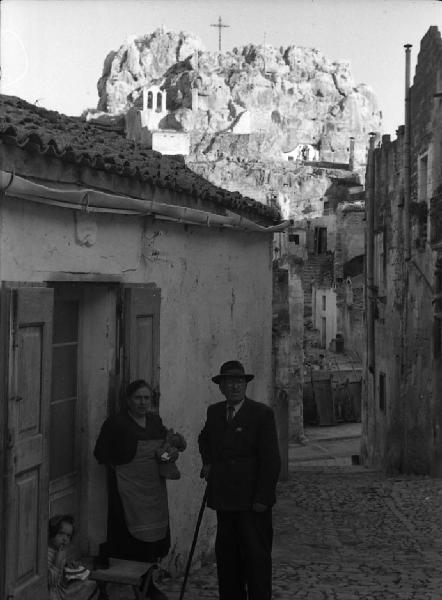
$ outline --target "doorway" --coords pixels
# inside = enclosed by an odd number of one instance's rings
[[[105,419],[119,407],[120,389],[132,379],[145,378],[157,389],[159,384],[160,290],[153,284],[125,286],[120,283],[99,282],[54,283],[3,285],[0,290],[0,340],[2,344],[0,355],[0,402],[4,409],[0,419],[5,442],[4,464],[1,475],[1,500],[4,518],[4,535],[0,542],[0,598],[12,596],[18,600],[44,597],[47,592],[47,542],[48,518],[55,514],[72,514],[77,522],[72,556],[97,553],[99,544],[105,540],[107,495],[105,470],[94,460],[93,451],[99,431]]]
[[[49,425],[49,515],[60,514],[69,514],[73,516],[76,523],[80,522],[79,500],[82,486],[81,469],[80,429],[82,405],[81,398],[81,373],[79,366],[81,353],[80,326],[81,313],[83,312],[83,298],[82,287],[72,285],[54,286],[52,353],[52,378]]]

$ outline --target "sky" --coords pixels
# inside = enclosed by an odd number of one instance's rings
[[[350,62],[355,83],[365,83],[371,86],[376,94],[383,114],[383,133],[390,133],[394,138],[396,129],[404,120],[403,102],[405,69],[404,44],[412,44],[412,71],[413,75],[421,39],[431,25],[436,25],[442,33],[442,1],[436,0],[0,0],[1,54],[2,77],[0,84],[0,93],[19,96],[32,103],[70,115],[79,115],[85,108],[95,108],[98,100],[96,83],[101,75],[105,57],[112,50],[117,50],[131,35],[144,35],[163,25],[168,29],[191,32],[200,37],[207,50],[218,50],[218,30],[210,25],[216,23],[220,15],[229,28],[223,28],[223,51],[250,43],[266,43],[277,47],[293,45],[318,48],[330,61],[346,59]]]

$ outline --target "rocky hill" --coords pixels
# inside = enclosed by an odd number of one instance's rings
[[[283,154],[292,151],[301,144],[308,144],[317,150],[320,160],[335,163],[349,163],[349,137],[355,137],[355,171],[363,175],[369,131],[380,131],[381,115],[374,92],[367,84],[355,84],[348,61],[330,61],[319,50],[294,46],[276,48],[269,45],[248,45],[221,53],[205,51],[201,41],[192,34],[159,29],[142,37],[132,37],[116,51],[109,53],[104,62],[103,74],[98,83],[99,101],[94,116],[104,115],[114,119],[126,113],[131,107],[140,105],[142,90],[146,85],[157,85],[167,91],[167,116],[161,123],[161,128],[187,131],[191,137],[191,153],[186,162],[215,183],[240,191],[259,200],[282,183],[295,204],[301,188],[308,188],[312,197],[322,194],[330,179],[327,173],[285,162]],[[313,184],[309,180],[318,180],[318,190]]]
[[[355,84],[348,61],[329,61],[319,50],[294,46],[278,48],[251,44],[222,53],[206,52],[199,38],[190,34],[159,29],[142,37],[132,37],[115,52],[111,52],[105,59],[103,73],[98,83],[99,101],[97,110],[116,115],[123,113],[138,101],[143,85],[158,84],[167,90],[167,104],[170,114],[165,126],[174,129],[200,132],[202,136],[196,151],[202,153],[213,139],[213,134],[229,131],[246,110],[250,115],[250,131],[257,136],[246,148],[250,156],[274,158],[282,151],[289,151],[298,144],[310,143],[320,147],[322,155],[342,161],[348,158],[349,136],[356,138],[356,162],[364,162],[366,138],[369,131],[379,131],[381,116],[373,90],[366,84]],[[198,89],[198,110],[192,110],[192,88]]]

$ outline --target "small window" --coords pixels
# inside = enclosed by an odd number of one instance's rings
[[[381,412],[385,413],[386,411],[386,377],[385,373],[379,373],[379,408]]]
[[[299,245],[299,234],[289,234],[288,238],[290,243],[291,241],[297,245]]]
[[[326,309],[326,297],[324,294],[322,297],[322,310],[325,311]]]
[[[419,159],[418,174],[418,201],[426,201],[427,199],[428,170],[428,154]]]
[[[382,293],[384,288],[385,282],[385,248],[384,231],[375,233],[374,240],[374,283]]]
[[[323,227],[315,227],[315,248],[316,254],[325,254],[327,251],[327,228]]]
[[[294,157],[292,156],[288,156],[288,161],[294,161]]]

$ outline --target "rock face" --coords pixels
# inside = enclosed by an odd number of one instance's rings
[[[331,62],[318,50],[293,46],[277,48],[251,44],[223,53],[213,53],[205,51],[200,40],[191,34],[158,29],[151,34],[131,38],[116,51],[106,57],[102,76],[98,83],[99,97],[98,110],[116,115],[124,113],[132,106],[139,103],[142,88],[147,85],[159,85],[167,91],[167,107],[170,112],[162,127],[198,133],[192,137],[198,142],[193,148],[196,159],[213,159],[225,151],[231,154],[240,143],[243,158],[277,160],[300,144],[311,144],[319,149],[322,161],[348,162],[349,137],[355,137],[355,164],[364,163],[368,131],[380,131],[381,116],[374,93],[368,85],[354,83],[349,64],[344,61]],[[250,133],[248,142],[224,138],[242,118],[248,127],[240,129],[242,137]]]

